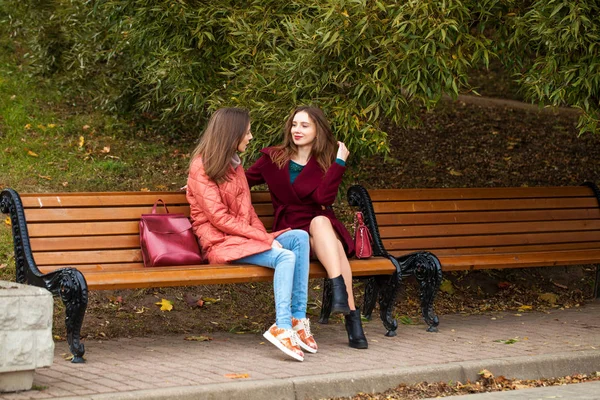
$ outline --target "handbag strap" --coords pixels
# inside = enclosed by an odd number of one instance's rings
[[[168,215],[169,212],[166,203],[161,199],[157,199],[152,209],[152,214],[156,214],[157,206],[159,202],[161,202],[163,206],[165,211]]]

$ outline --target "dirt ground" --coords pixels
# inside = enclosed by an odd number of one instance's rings
[[[487,104],[483,106],[460,101],[442,103],[434,112],[422,112],[423,126],[404,129],[389,127],[394,162],[386,163],[379,157],[355,163],[348,172],[348,184],[360,183],[369,188],[466,187],[578,185],[586,181],[600,182],[600,135],[577,136],[576,115],[570,111],[556,113],[525,109],[513,109]],[[274,316],[272,285],[268,283],[245,284],[92,292],[82,331],[84,338],[132,337],[153,334],[178,333],[202,334],[218,330],[237,332],[261,332],[272,323]],[[543,309],[547,307],[575,307],[590,298],[595,270],[594,266],[566,267],[459,272],[444,275],[447,280],[436,300],[436,309],[439,314],[458,312],[474,313],[505,309]],[[397,305],[396,317],[403,324],[420,324],[418,293],[414,282],[409,279]],[[316,319],[320,311],[322,281],[316,280],[310,284],[309,313]],[[64,311],[58,301],[54,333],[59,340],[65,337]],[[173,306],[172,311],[162,311],[157,303],[163,299],[169,300]],[[356,281],[355,286],[359,303],[362,297],[363,284]],[[342,216],[347,213],[342,203],[338,209]],[[331,323],[341,322],[334,318]]]

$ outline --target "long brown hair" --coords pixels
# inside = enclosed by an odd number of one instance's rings
[[[315,125],[316,133],[316,137],[311,150],[311,157],[314,157],[323,171],[327,171],[333,162],[337,151],[337,142],[332,132],[328,121],[323,111],[319,108],[311,106],[300,106],[291,113],[286,122],[283,131],[283,141],[281,145],[275,147],[271,155],[272,161],[281,169],[286,165],[293,155],[297,153],[298,149],[292,139],[291,131],[294,118],[297,113],[302,112],[306,112],[311,120]]]
[[[209,121],[203,133],[199,143],[192,153],[190,159],[190,167],[196,157],[201,156],[205,172],[209,178],[218,183],[230,180],[229,176],[232,157],[234,156],[240,143],[247,132],[250,121],[249,111],[238,108],[221,108],[214,112]]]

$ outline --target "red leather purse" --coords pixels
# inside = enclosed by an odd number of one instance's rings
[[[362,212],[356,212],[355,216],[354,229],[355,254],[357,259],[364,259],[369,258],[373,255],[371,242],[372,240],[370,232],[368,228],[364,223],[364,221]]]
[[[187,216],[183,214],[170,214],[166,205],[162,199],[158,199],[155,203],[152,209],[152,214],[142,214],[139,224],[140,241],[144,266],[149,267],[202,264],[203,260],[200,251],[197,239],[193,232],[191,224]],[[155,213],[159,202],[164,206],[165,213],[159,214]]]

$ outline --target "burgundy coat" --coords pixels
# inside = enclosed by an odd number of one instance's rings
[[[354,252],[354,245],[352,237],[346,228],[336,217],[331,207],[335,199],[346,168],[334,162],[325,174],[315,159],[311,157],[292,185],[290,181],[289,162],[281,170],[272,161],[270,157],[271,148],[266,148],[260,151],[264,154],[245,173],[250,187],[260,184],[267,183],[271,196],[274,209],[274,218],[273,231],[288,228],[304,230],[308,232],[312,219],[317,216],[326,216],[341,239],[347,254],[351,256]]]

